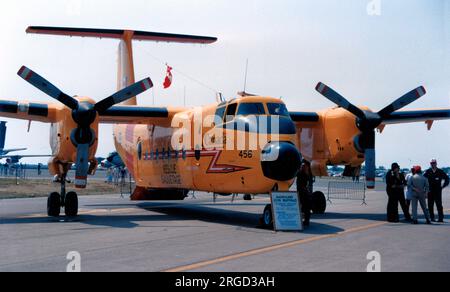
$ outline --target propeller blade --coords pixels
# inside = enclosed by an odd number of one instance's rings
[[[26,81],[48,95],[53,98],[59,101],[71,109],[74,110],[78,108],[78,101],[64,93],[55,86],[38,74],[23,65],[22,68],[18,71],[18,75]]]
[[[374,189],[375,187],[376,171],[376,160],[375,141],[376,135],[375,131],[370,132],[372,133],[367,133],[366,136],[367,141],[366,142],[367,147],[365,150],[365,164],[366,178],[367,188],[370,189]]]
[[[90,145],[88,144],[79,144],[77,147],[76,169],[75,186],[76,188],[80,188],[82,189],[86,188],[87,184],[87,177],[89,169],[89,151]]]
[[[316,90],[329,100],[341,107],[347,110],[356,116],[361,119],[365,119],[365,113],[360,109],[354,105],[352,104],[346,99],[338,93],[331,88],[324,84],[320,82],[316,87]]]
[[[149,78],[147,78],[130,86],[101,101],[96,104],[95,108],[99,113],[103,113],[111,107],[115,105],[123,102],[144,92],[149,89],[153,87],[153,81]]]
[[[426,89],[422,86],[411,91],[400,98],[379,112],[379,115],[383,118],[388,116],[394,112],[403,108],[419,99],[426,94]]]

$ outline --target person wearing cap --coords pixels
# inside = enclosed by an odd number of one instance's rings
[[[407,185],[406,179],[404,174],[400,171],[400,167],[398,163],[393,163],[390,171],[386,174],[387,193],[389,198],[388,202],[387,213],[387,218],[388,222],[396,223],[400,222],[398,206],[400,202],[406,221],[411,221],[411,216],[409,212],[409,209],[406,203],[404,190]]]
[[[442,170],[438,168],[438,164],[436,159],[433,159],[430,164],[431,164],[431,168],[427,170],[424,176],[427,178],[430,186],[428,197],[428,205],[430,213],[431,220],[435,222],[434,205],[436,205],[438,213],[440,223],[444,223],[444,213],[442,201],[442,190],[448,186],[450,182],[448,175]]]
[[[420,166],[416,166],[414,169],[414,175],[408,182],[408,186],[411,190],[412,218],[412,224],[418,224],[418,204],[420,203],[422,209],[426,219],[427,224],[431,224],[431,220],[429,212],[427,208],[426,201],[427,196],[429,189],[429,184],[428,179],[423,176],[422,170]]]

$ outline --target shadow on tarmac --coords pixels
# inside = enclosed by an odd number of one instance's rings
[[[191,224],[183,224],[183,222],[196,220],[201,222],[228,225],[238,228],[264,229],[259,224],[261,215],[253,213],[209,207],[210,204],[204,205],[186,205],[182,206],[178,203],[142,203],[135,206],[141,209],[153,212],[158,214],[140,215],[123,215],[119,214],[113,215],[109,214],[101,215],[81,215],[75,218],[68,218],[64,217],[56,218],[41,217],[19,218],[1,218],[0,224],[43,224],[48,223],[55,224],[59,223],[61,224],[80,223],[95,227],[127,229],[136,228],[205,228],[209,227],[205,225]],[[328,224],[319,223],[314,219],[360,220],[364,220],[381,222],[385,221],[385,214],[379,214],[327,213],[323,215],[313,215],[312,219],[311,226],[302,233],[307,234],[321,235],[334,234],[344,231],[344,229]],[[183,225],[159,226],[142,226],[138,222],[168,222],[177,221]],[[107,205],[112,208],[120,206],[118,205]],[[447,215],[446,219],[448,223],[449,218]],[[76,230],[83,230],[83,228],[79,228]],[[129,205],[119,205],[121,206],[131,206]]]

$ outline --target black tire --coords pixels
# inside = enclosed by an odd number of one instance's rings
[[[61,198],[59,193],[54,192],[49,195],[47,203],[47,213],[49,217],[58,217],[60,216],[61,208]]]
[[[262,219],[262,223],[263,227],[268,229],[272,229],[274,228],[273,219],[272,207],[271,205],[267,205],[264,210]]]
[[[321,192],[317,191],[319,192],[314,192],[312,195],[312,213],[320,215],[325,213],[327,207],[327,203],[326,198],[323,192]]]
[[[252,195],[248,194],[245,194],[243,198],[245,201],[252,201]]]
[[[66,195],[65,206],[65,212],[66,216],[71,217],[76,217],[78,214],[78,197],[76,193],[74,192],[70,192]]]

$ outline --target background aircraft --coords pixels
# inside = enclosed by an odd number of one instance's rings
[[[123,168],[126,166],[118,153],[119,152],[113,152],[109,154],[107,158],[103,159],[103,158],[98,160],[100,160],[99,162],[101,166],[108,169],[109,168]]]
[[[14,152],[27,150],[26,148],[8,149],[4,149],[5,145],[6,137],[6,130],[7,132],[6,122],[2,121],[0,121],[0,157],[4,155],[6,155],[10,153],[10,152]]]
[[[17,73],[25,80],[61,103],[30,103],[23,101],[0,101],[0,116],[51,123],[51,135],[53,158],[49,165],[50,171],[64,178],[72,164],[76,164],[76,187],[81,188],[86,186],[88,174],[93,174],[97,165],[95,155],[98,144],[98,123],[114,123],[114,138],[117,151],[136,181],[137,187],[131,198],[135,200],[156,199],[183,199],[189,190],[194,190],[221,193],[267,194],[275,190],[287,191],[295,180],[302,157],[311,162],[314,175],[327,176],[327,165],[346,165],[349,169],[360,167],[365,161],[367,186],[374,188],[375,178],[375,142],[376,130],[382,131],[386,125],[413,122],[426,122],[431,130],[432,121],[450,118],[450,109],[401,111],[406,106],[423,96],[426,92],[423,86],[413,90],[378,112],[372,112],[368,107],[357,107],[325,84],[319,83],[316,90],[325,97],[335,103],[338,107],[317,112],[290,112],[279,98],[244,95],[236,99],[205,106],[199,109],[164,107],[138,107],[135,96],[153,86],[149,78],[135,84],[132,45],[132,40],[140,40],[206,44],[216,42],[215,38],[134,31],[116,30],[38,27],[29,27],[28,33],[107,38],[119,39],[118,92],[110,97],[98,102],[86,97],[71,97],[25,66]],[[280,136],[255,150],[221,150],[209,146],[225,143],[221,136],[243,132],[246,137],[261,126],[246,119],[250,114],[280,119]],[[204,116],[215,115],[224,118],[211,127],[203,127],[193,130],[203,133],[203,144],[192,143],[192,148],[174,149],[171,142],[177,127],[171,126],[174,120],[191,124],[198,112]],[[61,206],[65,207],[66,216],[77,215],[78,203],[76,192],[65,193],[65,179],[61,179],[61,193],[51,193],[48,202],[48,215],[59,216]],[[321,203],[326,204],[323,194],[315,193]],[[270,158],[276,149],[280,153],[275,160]],[[210,130],[217,130],[217,135],[207,136]],[[239,124],[244,125],[244,131],[239,131]],[[232,126],[225,130],[223,125]],[[270,213],[270,207],[264,210]]]
[[[15,164],[19,163],[21,159],[26,158],[36,158],[45,157],[49,157],[52,155],[8,155],[9,153],[14,152],[27,150],[27,148],[8,149],[4,149],[6,138],[7,127],[6,126],[6,122],[2,121],[0,123],[0,160],[5,159],[8,164]]]

